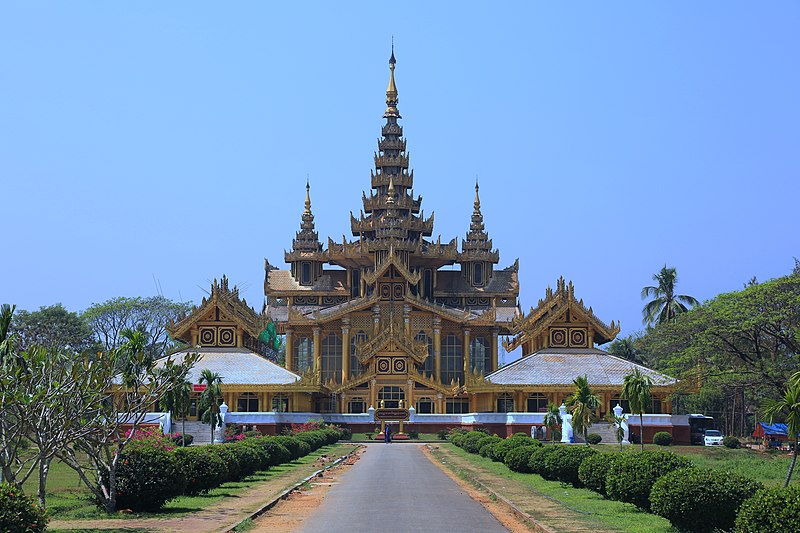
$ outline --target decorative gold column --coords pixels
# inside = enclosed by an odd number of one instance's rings
[[[285,349],[285,368],[291,371],[295,370],[294,369],[293,360],[293,328],[286,328]]]
[[[370,380],[370,402],[368,407],[372,407],[376,409],[380,406],[377,405],[377,383],[375,379]]]
[[[403,306],[403,318],[404,324],[405,334],[410,337],[411,335],[411,329],[410,312],[411,308],[409,304],[405,303]]]
[[[467,382],[467,376],[471,373],[470,364],[469,366],[470,358],[470,353],[471,349],[470,342],[470,329],[464,327],[463,334],[463,347],[462,351],[463,361],[464,379],[462,385]]]
[[[380,322],[380,304],[376,304],[372,307],[373,317],[373,328],[372,335],[373,337],[378,334]]]
[[[491,349],[492,367],[487,374],[494,371],[498,370],[498,340],[499,328],[495,327],[492,330],[492,345]]]
[[[436,414],[444,414],[445,410],[444,401],[444,397],[443,393],[439,392],[438,391],[436,398]]]
[[[348,379],[350,372],[350,354],[349,325],[349,318],[345,316],[342,320],[342,373],[341,382],[343,383]]]
[[[433,318],[433,347],[435,367],[435,379],[441,383],[441,318],[435,315]]]
[[[321,359],[321,329],[318,325],[313,328],[313,343],[314,365],[314,371],[318,379],[321,381],[322,364]]]

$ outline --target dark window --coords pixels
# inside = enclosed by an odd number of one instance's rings
[[[473,281],[474,285],[479,286],[483,285],[483,263],[475,263],[473,267]]]
[[[383,386],[378,393],[378,400],[379,406],[381,401],[383,401],[383,408],[399,408],[399,401],[405,399],[404,390],[401,386]]]
[[[653,414],[661,414],[661,400],[658,398],[653,398],[652,401],[652,407],[650,413]]]
[[[462,342],[460,337],[452,333],[444,337],[442,344],[441,365],[441,381],[445,384],[449,384],[453,381],[458,381],[463,383],[463,369]]]
[[[271,405],[272,403],[272,412],[289,412],[289,397],[285,394],[275,394],[272,398]]]
[[[434,356],[432,348],[432,339],[423,331],[419,331],[415,338],[419,342],[426,343],[428,356],[424,363],[423,368],[423,374],[428,377],[430,377],[434,374],[435,366]]]
[[[366,407],[364,399],[360,397],[356,397],[349,400],[348,405],[348,412],[352,414],[362,414],[366,412]]]
[[[613,414],[613,408],[617,406],[618,403],[623,409],[623,414],[631,414],[630,405],[627,399],[621,399],[618,395],[610,400],[609,404],[609,408],[608,412]]]
[[[433,284],[432,279],[433,277],[431,268],[424,271],[423,286],[423,297],[428,299],[432,299],[433,295]]]
[[[446,414],[463,414],[469,412],[469,400],[465,398],[447,398],[445,402],[445,410]]]
[[[304,373],[309,369],[313,369],[313,340],[307,336],[298,336],[294,343],[294,370],[300,373]]]
[[[237,402],[237,412],[258,412],[259,408],[258,395],[255,393],[243,393],[239,395]]]
[[[470,370],[479,372],[487,373],[491,371],[491,350],[486,337],[482,336],[476,336],[471,340],[470,349]]]
[[[368,340],[368,336],[364,331],[360,331],[351,338],[350,357],[350,376],[355,377],[361,375],[366,371],[367,367],[361,365],[356,355],[356,345],[362,342],[366,342]]]
[[[354,268],[351,272],[351,296],[355,298],[360,296],[360,271]]]
[[[530,393],[527,399],[527,412],[547,412],[547,399],[545,395],[541,393]]]
[[[497,412],[502,413],[514,412],[514,401],[512,395],[508,393],[503,393],[498,396],[497,403]]]
[[[417,414],[434,414],[435,410],[434,403],[432,399],[428,397],[423,397],[418,399],[416,408]]]
[[[341,337],[333,333],[329,333],[322,341],[321,349],[322,377],[323,384],[331,380],[338,383],[341,377],[342,346]]]
[[[311,285],[312,282],[311,265],[309,262],[301,262],[301,285]]]

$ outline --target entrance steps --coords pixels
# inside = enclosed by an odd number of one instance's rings
[[[589,428],[588,433],[594,433],[599,434],[602,438],[601,444],[617,444],[616,430],[613,426],[609,428],[610,423],[603,421],[596,422]],[[575,434],[575,442],[585,442],[582,435]]]
[[[212,442],[210,425],[197,421],[191,421],[187,420],[185,423],[185,433],[194,436],[193,445],[198,445],[211,444]],[[173,433],[183,432],[183,422],[179,420],[173,422],[172,427]]]

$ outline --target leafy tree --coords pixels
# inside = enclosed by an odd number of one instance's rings
[[[566,399],[566,406],[572,407],[572,422],[573,430],[582,434],[587,445],[589,445],[587,438],[588,430],[591,426],[595,418],[595,412],[600,406],[600,399],[594,393],[589,385],[587,375],[576,377],[573,381],[575,389],[571,395]]]
[[[40,346],[50,350],[62,350],[80,353],[94,350],[95,346],[91,329],[86,321],[75,312],[70,312],[59,303],[51,306],[41,306],[38,311],[29,312],[22,309],[15,314],[12,327],[18,337],[19,347],[23,351],[32,346]]]
[[[199,400],[202,421],[210,424],[211,430],[211,438],[213,443],[214,437],[214,431],[217,426],[221,426],[222,422],[218,409],[219,404],[223,397],[221,390],[222,377],[219,373],[213,372],[208,369],[203,369],[199,378],[199,384],[205,384],[206,388],[201,394]]]
[[[647,286],[642,289],[641,298],[644,299],[652,297],[653,299],[646,304],[642,311],[644,324],[650,326],[671,321],[680,313],[688,311],[687,305],[693,306],[700,305],[696,299],[687,295],[676,295],[674,291],[677,283],[677,274],[675,268],[669,268],[665,265],[658,273],[653,275],[653,280],[657,282],[657,286]]]
[[[555,442],[555,431],[562,422],[559,407],[553,403],[549,402],[543,420],[543,424],[547,427],[551,437],[551,442]]]
[[[633,335],[628,336],[628,337],[616,339],[609,345],[608,350],[609,353],[618,357],[631,361],[635,363],[644,365],[646,363],[637,345],[639,338]]]
[[[182,439],[182,445],[185,445],[185,422],[190,410],[191,402],[192,385],[188,380],[184,380],[176,384],[176,386],[161,398],[160,403],[162,410],[170,412],[175,417],[181,420],[182,424],[182,429],[181,433]]]
[[[778,399],[769,399],[765,401],[763,411],[770,424],[774,423],[778,419],[783,420],[787,425],[788,435],[794,442],[794,450],[785,480],[784,488],[788,487],[792,476],[796,461],[798,452],[800,453],[798,433],[800,433],[800,372],[798,372],[788,381],[782,397]]]
[[[82,315],[91,327],[95,338],[107,352],[118,347],[126,341],[123,332],[127,330],[141,330],[146,332],[148,340],[147,349],[154,359],[163,356],[174,344],[166,332],[166,327],[170,322],[182,318],[192,307],[190,302],[174,302],[162,296],[154,297],[117,297],[89,307]]]
[[[643,415],[647,407],[651,405],[652,401],[651,395],[652,379],[647,375],[641,373],[638,368],[634,368],[631,372],[624,376],[623,381],[623,389],[621,394],[622,398],[627,399],[633,414],[638,414],[640,419],[640,437],[642,452],[644,450]]]

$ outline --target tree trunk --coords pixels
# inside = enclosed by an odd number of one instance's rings
[[[643,413],[639,412],[640,418],[640,437],[641,451],[644,451],[644,441],[643,420]]]
[[[41,507],[46,509],[46,491],[47,477],[49,472],[49,468],[52,458],[45,459],[41,459],[39,465],[38,488],[37,496]]]
[[[798,450],[798,443],[800,443],[800,440],[796,439],[795,442],[793,454],[789,467],[783,488],[787,488],[790,482],[796,462]]]
[[[182,419],[182,446],[184,447],[186,446],[185,439],[185,425],[186,417],[185,415]]]
[[[216,422],[214,405],[217,399],[213,398],[212,397],[211,408],[210,418],[211,436],[211,443],[214,444],[214,436],[215,422]]]

